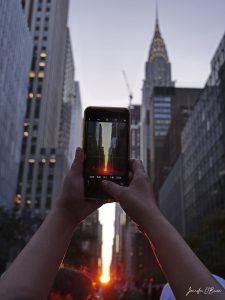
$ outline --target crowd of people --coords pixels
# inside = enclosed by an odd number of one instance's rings
[[[130,280],[126,282],[123,286],[115,284],[113,284],[107,288],[103,289],[104,300],[159,300],[164,285],[162,284],[155,283],[153,279],[152,278],[148,280],[146,278],[142,283],[138,281],[134,280]]]

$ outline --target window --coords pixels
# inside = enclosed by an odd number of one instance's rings
[[[42,85],[38,85],[38,87],[37,87],[37,94],[41,94],[42,93]],[[36,95],[37,96],[37,95]],[[38,97],[37,97],[38,98]]]
[[[40,53],[40,55],[41,58],[46,58],[47,56],[48,55],[44,52]]]
[[[46,63],[45,65],[45,62],[40,62],[39,65],[41,67],[45,67]]]
[[[45,73],[43,71],[39,71],[38,74],[38,78],[44,79],[43,78],[45,77]]]
[[[48,180],[51,181],[53,180],[53,174],[49,174],[51,175],[48,175]]]
[[[36,150],[36,149],[35,145],[32,145],[31,148],[31,154],[35,154]]]
[[[38,105],[39,103],[36,104],[36,105],[34,117],[37,118],[39,118],[40,112],[40,105]]]
[[[35,72],[34,71],[30,71],[29,76],[31,78],[35,78]]]
[[[51,148],[50,154],[52,155],[56,154],[56,149],[55,148]]]
[[[49,195],[46,200],[46,209],[50,209],[51,207],[51,198]]]
[[[37,196],[35,200],[35,208],[40,208],[40,196]]]
[[[33,165],[33,163],[31,164],[30,162],[29,166],[28,175],[27,179],[30,180],[32,180],[33,176],[34,163]],[[28,191],[27,192],[28,194]]]

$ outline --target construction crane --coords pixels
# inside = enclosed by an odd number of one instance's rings
[[[123,74],[127,88],[129,96],[129,107],[131,107],[133,98],[133,93],[131,91],[129,83],[126,75],[125,71],[123,71]]]

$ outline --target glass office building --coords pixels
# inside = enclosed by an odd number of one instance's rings
[[[219,270],[221,266],[225,264],[224,255],[224,246],[221,242],[221,230],[214,225],[218,223],[219,216],[224,212],[225,206],[225,34],[211,62],[211,72],[204,89],[183,131],[182,138],[183,165],[184,187],[184,201],[186,232],[186,236],[193,240],[197,234],[200,245],[198,249],[200,257],[215,271]]]
[[[28,74],[31,62],[32,48],[32,39],[28,28],[26,19],[20,1],[14,0],[8,1],[0,1],[0,10],[1,14],[0,21],[0,39],[1,43],[0,52],[0,138],[1,145],[0,150],[0,204],[10,208],[13,204],[16,186],[20,157],[20,153],[22,138],[24,117],[26,106],[26,99],[28,83]]]

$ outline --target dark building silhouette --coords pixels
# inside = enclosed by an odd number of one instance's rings
[[[153,93],[153,97],[159,99],[163,99],[170,98],[170,116],[167,124],[155,124],[155,132],[157,133],[155,136],[155,158],[154,171],[155,177],[154,184],[157,194],[162,184],[169,173],[173,165],[176,161],[181,152],[181,133],[196,102],[202,90],[203,89],[195,88],[155,87]],[[161,106],[160,108],[163,114],[167,108]],[[162,102],[158,102],[157,110],[160,104],[166,104]],[[164,133],[165,129],[167,133],[165,137]],[[166,118],[163,120],[166,121]],[[162,134],[159,133],[162,131]]]
[[[126,160],[124,156],[124,152],[125,153],[128,146],[127,133],[127,124],[125,123],[113,123],[112,126],[111,140],[111,144],[108,153],[108,165],[109,169],[111,169],[115,175],[119,174],[123,174],[126,169]]]
[[[88,158],[86,162],[87,169],[89,174],[93,174],[93,175],[102,173],[104,169],[105,162],[105,158],[104,151],[102,144],[102,125],[97,122],[89,122],[88,126],[87,149],[87,158]]]

